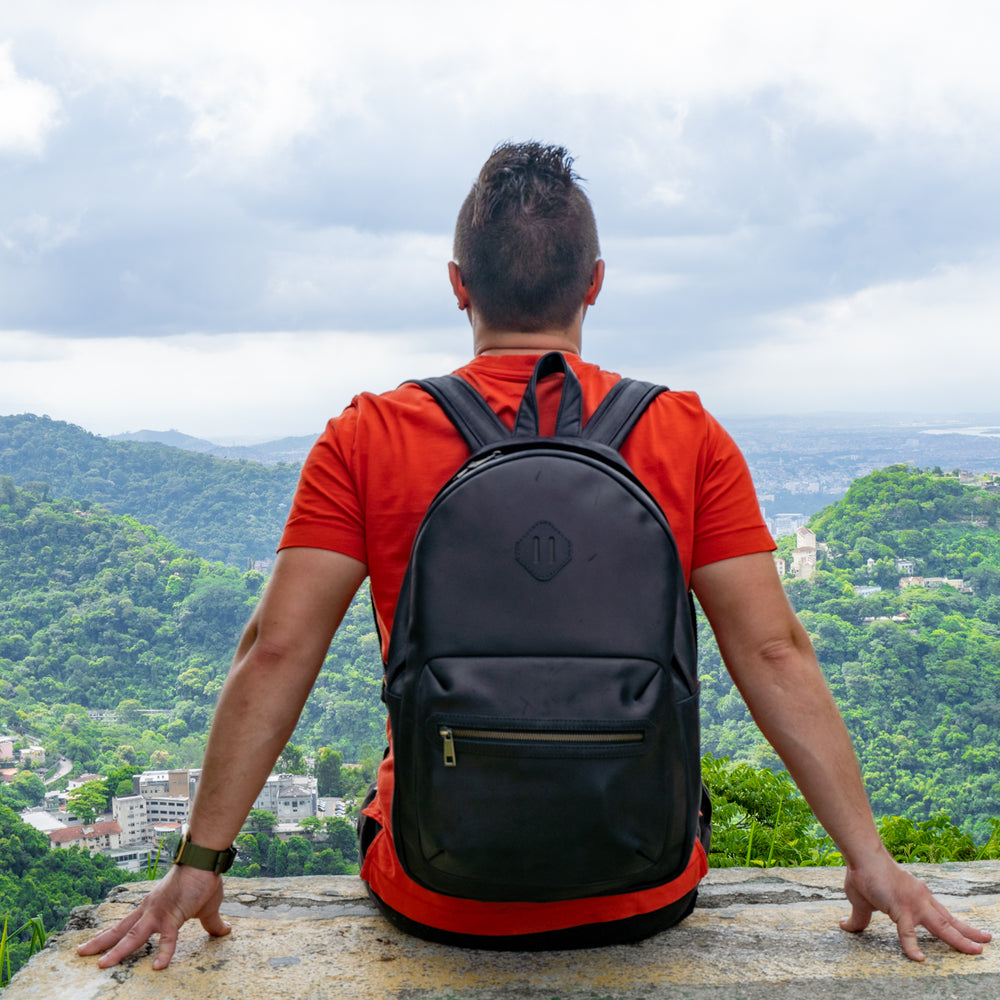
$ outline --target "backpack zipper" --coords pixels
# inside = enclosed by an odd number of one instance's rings
[[[593,732],[589,733],[506,729],[476,729],[443,726],[438,730],[443,742],[443,757],[445,767],[457,767],[455,739],[484,740],[503,740],[519,742],[550,743],[587,743],[606,744],[643,742],[644,733],[635,731],[611,732]]]

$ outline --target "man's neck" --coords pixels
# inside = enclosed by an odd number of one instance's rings
[[[514,354],[542,354],[554,351],[579,355],[581,346],[580,338],[567,331],[541,331],[533,333],[486,331],[476,331],[474,338],[475,356]]]

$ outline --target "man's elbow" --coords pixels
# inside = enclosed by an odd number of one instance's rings
[[[804,661],[814,660],[813,649],[807,633],[797,621],[793,621],[784,631],[761,638],[752,654],[759,665],[775,669],[780,669],[799,665]]]

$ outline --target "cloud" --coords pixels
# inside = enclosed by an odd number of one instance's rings
[[[10,41],[0,45],[0,154],[20,153],[37,156],[42,153],[47,136],[57,122],[60,104],[58,97],[52,88],[35,79],[27,79],[19,75],[12,58]]]
[[[74,88],[126,84],[182,102],[190,111],[189,139],[204,148],[257,158],[342,119],[360,119],[376,127],[391,103],[424,109],[424,121],[435,105],[443,119],[462,126],[476,119],[545,103],[553,93],[579,102],[613,93],[628,103],[668,101],[679,109],[698,102],[730,101],[776,88],[788,91],[803,112],[819,119],[847,121],[882,131],[954,132],[962,129],[966,111],[995,105],[1000,89],[994,66],[994,41],[1000,17],[995,5],[976,0],[956,0],[945,7],[915,7],[906,0],[815,0],[806,7],[793,0],[712,0],[668,9],[653,0],[621,0],[611,18],[605,4],[580,1],[569,18],[561,6],[509,0],[501,17],[491,6],[466,6],[458,18],[449,3],[372,2],[365,5],[306,0],[275,6],[265,0],[176,0],[172,4],[94,0],[86,5],[41,0],[7,18],[28,35],[43,34],[61,54],[75,57],[61,73]]]
[[[35,109],[13,147],[0,142],[6,188],[0,203],[0,329],[50,336],[97,385],[114,366],[113,337],[141,371],[139,340],[157,337],[197,367],[213,336],[256,357],[253,338],[293,337],[297,350],[332,331],[365,331],[372,354],[419,340],[422,351],[449,353],[455,313],[443,275],[455,213],[487,151],[500,139],[532,137],[564,143],[574,152],[597,211],[609,279],[588,324],[588,343],[613,368],[656,368],[699,384],[729,368],[728,350],[750,370],[756,344],[769,363],[787,355],[795,338],[774,317],[797,317],[819,339],[833,321],[817,319],[826,305],[936,283],[944,273],[980,274],[1000,228],[1000,76],[992,69],[1000,7],[960,0],[940,9],[892,0],[791,2],[716,0],[685,6],[625,0],[614,7],[580,0],[569,19],[559,6],[511,0],[500,17],[491,6],[383,2],[350,5],[326,0],[177,2],[39,0],[3,11],[0,95],[18,94],[14,107]],[[345,383],[366,384],[357,338],[335,367]],[[92,342],[89,353],[69,347],[73,338]],[[992,306],[987,296],[975,295],[969,308]]]
[[[449,371],[467,360],[468,336],[460,324],[429,339],[423,336],[372,336],[369,332],[249,333],[215,336],[189,334],[156,338],[43,338],[26,331],[7,331],[0,335],[0,397],[4,413],[30,412],[68,421],[100,434],[177,427],[188,433],[225,443],[316,433],[360,391],[387,391],[405,380]]]
[[[932,414],[951,412],[997,412],[996,374],[1000,369],[1000,341],[995,335],[996,317],[1000,312],[1000,246],[973,264],[942,268],[920,280],[894,282],[763,317],[743,348],[729,344],[722,350],[705,349],[676,366],[647,366],[645,376],[700,391],[708,406],[720,414],[809,412],[847,410],[874,412],[920,411]]]

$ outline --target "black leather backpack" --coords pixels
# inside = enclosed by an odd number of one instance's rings
[[[525,392],[512,433],[471,386],[455,375],[418,383],[436,399],[468,443],[472,454],[431,503],[417,533],[392,628],[383,694],[388,706],[395,758],[392,830],[399,859],[411,878],[432,891],[479,900],[550,901],[635,891],[667,882],[685,871],[696,835],[701,791],[696,654],[692,607],[670,527],[661,509],[617,451],[660,387],[630,380],[618,381],[585,426],[581,426],[582,396],[579,381],[561,353],[541,357]],[[554,436],[538,435],[537,381],[557,371],[565,376]]]

